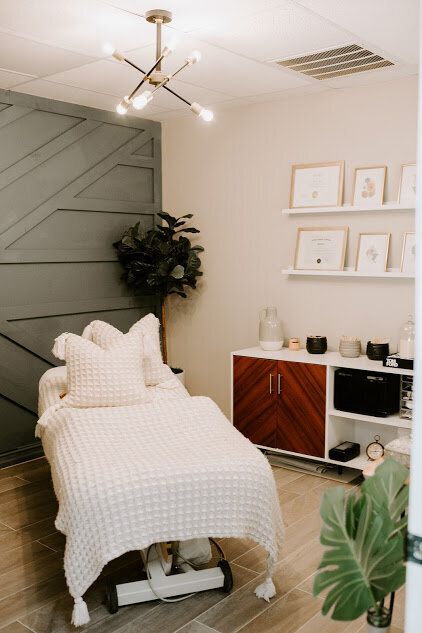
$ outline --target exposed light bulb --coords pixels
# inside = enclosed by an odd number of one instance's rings
[[[209,122],[213,120],[213,112],[204,108],[199,103],[195,102],[193,102],[190,106],[191,111],[198,116],[203,120],[207,122]]]
[[[190,65],[192,65],[201,61],[202,56],[200,51],[196,50],[195,50],[190,53],[186,59],[186,62]]]
[[[122,100],[116,107],[116,112],[119,114],[123,115],[127,113],[129,105],[130,105],[130,101],[128,96],[125,96]]]
[[[153,99],[153,95],[151,91],[145,91],[140,95],[138,96],[133,99],[133,107],[138,110],[142,109],[143,108]]]
[[[112,56],[115,50],[115,47],[110,42],[106,42],[103,46],[103,50],[106,55],[111,56]]]
[[[203,109],[200,114],[199,116],[205,121],[208,122],[212,121],[214,117],[214,115],[212,111],[207,109]]]
[[[162,57],[166,57],[175,50],[179,42],[179,38],[175,36],[173,36],[165,46],[162,51]]]

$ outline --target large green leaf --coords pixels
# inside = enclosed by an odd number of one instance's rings
[[[405,467],[392,459],[388,459],[378,467],[374,475],[366,479],[362,486],[362,493],[371,497],[376,512],[382,508],[386,509],[393,522],[399,522],[399,526],[404,527],[406,522],[400,520],[408,505],[408,496],[409,488],[406,482],[409,476],[409,470]]]
[[[375,515],[373,502],[370,496],[363,495],[358,500],[353,492],[346,495],[342,487],[326,490],[321,506],[321,516],[324,522],[321,534],[321,543],[329,548],[324,554],[314,584],[314,596],[329,588],[322,610],[325,615],[333,607],[331,618],[338,620],[352,620],[356,618],[404,583],[405,570],[403,562],[403,539],[400,533],[395,532],[395,525],[389,516],[386,507],[379,508]]]

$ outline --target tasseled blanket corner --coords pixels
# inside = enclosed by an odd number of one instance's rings
[[[255,594],[258,598],[266,600],[268,603],[276,594],[276,589],[271,577],[267,577],[263,583],[256,587]]]
[[[86,602],[80,597],[74,598],[74,605],[71,622],[76,627],[78,627],[89,623],[90,619],[88,608]]]

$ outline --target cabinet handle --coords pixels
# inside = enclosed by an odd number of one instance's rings
[[[280,395],[281,393],[281,379],[282,377],[280,373],[278,373],[277,391],[277,394]]]
[[[270,374],[269,377],[269,393],[271,396],[272,392],[272,374]]]

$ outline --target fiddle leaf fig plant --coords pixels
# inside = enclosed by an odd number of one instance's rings
[[[322,559],[313,587],[314,596],[328,589],[322,609],[324,616],[332,609],[331,617],[335,620],[354,620],[367,610],[377,614],[384,610],[384,598],[405,583],[404,544],[407,520],[403,515],[408,503],[408,469],[390,458],[379,466],[373,476],[367,479],[361,488],[360,495],[352,491],[347,493],[340,487],[327,490],[323,497],[320,512],[323,522],[321,533],[321,543],[327,547]]]
[[[175,217],[165,212],[157,214],[164,223],[146,231],[142,231],[139,222],[125,231],[120,240],[113,244],[118,254],[118,258],[124,270],[123,277],[128,285],[141,292],[159,295],[162,299],[163,354],[165,362],[167,358],[165,306],[165,300],[168,295],[176,294],[183,298],[187,298],[187,288],[196,289],[198,278],[202,276],[200,254],[205,249],[199,245],[193,245],[186,234],[197,234],[201,231],[193,227],[186,226],[186,221],[194,217],[190,213],[179,217]]]
[[[183,233],[200,233],[198,229],[191,227],[185,227],[185,220],[192,218],[193,214],[187,214],[178,218],[174,217],[167,213],[163,212],[157,214],[165,223],[145,232],[141,231],[139,222],[127,229],[119,241],[115,242],[113,246],[117,249],[119,259],[124,269],[123,277],[129,285],[141,290],[159,295],[163,298],[171,294],[177,294],[183,298],[187,297],[186,286],[195,290],[198,278],[204,274],[200,271],[201,261],[198,254],[204,250],[200,245],[192,245],[190,240]]]

